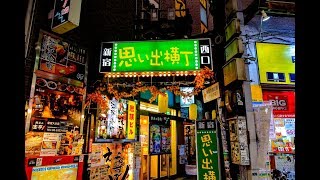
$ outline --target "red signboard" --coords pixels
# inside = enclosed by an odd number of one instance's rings
[[[294,118],[295,116],[295,92],[293,91],[263,91],[263,100],[265,101],[269,101],[272,103],[273,107],[273,113],[274,117],[279,118]]]
[[[25,158],[25,167],[27,178],[28,180],[37,179],[65,179],[82,180],[83,168],[84,163],[83,159],[83,155],[79,155],[77,156],[37,156]]]

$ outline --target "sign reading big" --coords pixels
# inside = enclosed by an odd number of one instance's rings
[[[211,43],[210,39],[191,39],[186,40],[155,41],[119,42],[104,42],[101,44],[101,48],[99,70],[100,73],[122,72],[167,71],[195,71],[206,66],[212,69],[211,47]]]

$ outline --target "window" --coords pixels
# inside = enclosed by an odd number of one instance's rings
[[[271,72],[267,72],[267,79],[268,81],[277,82],[285,82],[285,74],[283,73]]]
[[[295,82],[295,73],[289,73],[290,78],[290,82]]]

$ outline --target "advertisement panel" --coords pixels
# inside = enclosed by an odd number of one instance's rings
[[[34,179],[41,180],[51,179],[58,180],[63,180],[67,179],[74,180],[80,180],[82,179],[83,169],[83,159],[84,159],[83,155],[79,155],[81,156],[44,156],[46,157],[35,156],[31,158],[25,158],[25,166],[27,178],[29,180],[36,180]]]
[[[171,151],[171,141],[170,120],[170,116],[162,114],[157,114],[149,113],[149,124],[150,122],[149,132],[150,136],[149,141],[149,153],[152,154],[163,154],[170,153]]]
[[[128,101],[128,124],[127,128],[128,130],[127,135],[127,139],[135,139],[136,131],[136,103],[133,101]]]
[[[48,166],[36,167],[33,168],[32,171],[31,179],[44,180],[48,179],[63,180],[67,179],[70,180],[77,180],[77,178],[78,164],[74,163],[76,164],[57,165]]]
[[[165,41],[161,40],[157,41],[147,41],[125,42],[103,42],[101,45],[99,73],[117,72],[133,72],[156,71],[191,71],[198,70],[206,66],[212,69],[211,46],[210,39],[190,39],[186,40],[175,40]]]
[[[219,156],[218,153],[218,141],[216,131],[215,121],[211,120],[207,120],[203,121],[197,121],[196,124],[196,136],[197,142],[196,140],[197,146],[196,144],[197,152],[197,178],[198,180],[207,179],[213,179],[220,180]]]
[[[128,100],[122,99],[116,100],[118,99],[113,98],[113,99],[109,101],[109,108],[107,112],[104,116],[99,116],[98,119],[96,128],[95,142],[109,142],[109,140],[116,139],[125,139],[126,137],[127,130],[128,110]]]
[[[295,116],[295,92],[293,91],[263,91],[263,100],[265,101],[269,101],[272,103],[273,109],[273,114],[275,118],[294,118]]]
[[[214,100],[220,97],[220,94],[219,83],[216,83],[203,90],[202,91],[203,98],[203,102],[206,103],[210,101]]]
[[[40,52],[39,63],[38,70],[44,71],[40,75],[46,76],[44,75],[55,77],[56,80],[61,81],[65,80],[69,78],[75,80],[75,84],[83,88],[83,84],[85,77],[85,69],[87,52],[86,49],[80,47],[74,44],[64,41],[63,39],[42,31],[41,47]],[[69,79],[65,84],[70,82]]]
[[[273,84],[295,84],[295,45],[278,44],[266,43],[256,43],[256,47],[258,63],[259,69],[260,83]]]

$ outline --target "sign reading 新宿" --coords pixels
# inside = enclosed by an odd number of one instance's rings
[[[159,41],[150,41],[128,42],[103,42],[101,47],[100,70],[101,73],[110,72],[133,72],[168,71],[181,71],[198,70],[205,66],[212,68],[211,57],[211,46],[210,39],[192,39],[190,40],[181,40]]]
[[[218,149],[217,137],[216,132],[215,121],[211,120],[204,120],[202,121],[197,121],[196,124],[196,130],[197,158],[197,179],[200,180],[208,180],[212,179],[216,180],[220,180],[219,162]]]

